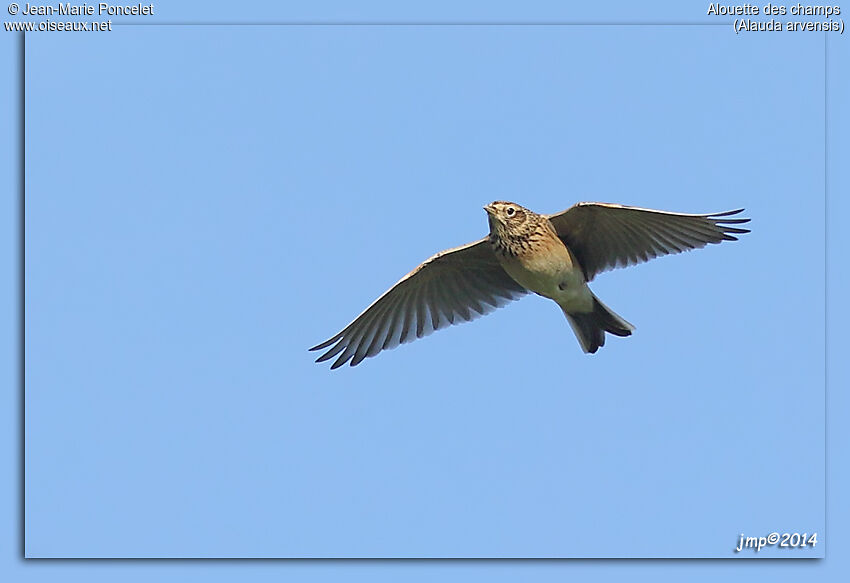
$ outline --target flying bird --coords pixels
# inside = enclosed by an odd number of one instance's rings
[[[595,353],[605,342],[605,332],[622,337],[631,335],[634,327],[600,301],[587,286],[597,274],[612,269],[641,263],[660,256],[678,253],[736,239],[735,235],[750,231],[736,226],[751,219],[737,217],[744,209],[711,214],[683,214],[605,203],[581,202],[560,213],[549,215],[538,214],[513,202],[497,201],[484,207],[489,223],[489,236],[474,242],[437,253],[410,272],[381,296],[339,333],[309,350],[326,350],[316,361],[321,362],[337,357],[330,369],[335,369],[349,361],[352,367],[382,351],[422,337],[449,325],[474,319],[532,292],[555,301],[561,308],[585,353]]]

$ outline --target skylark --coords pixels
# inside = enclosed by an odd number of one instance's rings
[[[437,253],[413,270],[381,296],[339,333],[309,350],[327,349],[316,361],[322,362],[338,356],[330,368],[335,369],[349,361],[353,367],[363,360],[457,322],[471,320],[532,292],[555,301],[564,313],[585,353],[594,353],[605,343],[605,332],[618,336],[630,336],[635,327],[607,307],[592,293],[587,284],[600,272],[644,262],[659,256],[678,253],[737,238],[733,234],[748,233],[748,229],[731,226],[749,222],[748,218],[730,218],[744,209],[712,214],[681,214],[614,204],[582,202],[558,214],[540,215],[513,202],[497,201],[486,206],[490,230],[489,236],[469,244]]]

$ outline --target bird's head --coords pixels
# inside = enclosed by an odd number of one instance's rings
[[[530,229],[533,229],[533,223],[534,213],[515,203],[503,201],[496,201],[483,207],[487,213],[491,236],[507,239],[523,235]]]

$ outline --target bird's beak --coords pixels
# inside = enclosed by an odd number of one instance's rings
[[[495,210],[491,203],[483,207],[484,210],[491,216],[495,216]]]

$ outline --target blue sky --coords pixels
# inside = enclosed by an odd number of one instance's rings
[[[108,36],[30,34],[27,40],[26,359],[26,551],[30,557],[324,557],[731,557],[740,534],[824,531],[824,218],[823,36],[735,35],[730,27],[465,26],[171,27],[120,27]],[[583,355],[557,307],[533,296],[481,319],[331,373],[305,349],[336,332],[398,278],[434,252],[478,238],[487,231],[482,205],[495,199],[511,199],[542,212],[555,212],[581,200],[601,200],[691,213],[746,207],[754,230],[741,241],[602,275],[592,285],[599,297],[638,328],[631,339],[611,338],[598,355]],[[350,569],[389,575],[413,563],[291,566],[316,578]],[[824,556],[825,542],[811,550],[764,549],[759,556]],[[580,19],[595,15],[557,12],[540,5],[527,18]],[[486,563],[456,563],[428,569],[478,570],[485,575]],[[840,37],[831,38],[837,68],[846,54]],[[428,20],[429,14],[413,9],[395,17]],[[611,8],[598,19],[637,18]],[[539,563],[542,577],[559,575],[553,563]],[[658,9],[659,18],[701,19]],[[328,4],[328,19],[350,16]],[[497,18],[522,17],[503,8]]]

